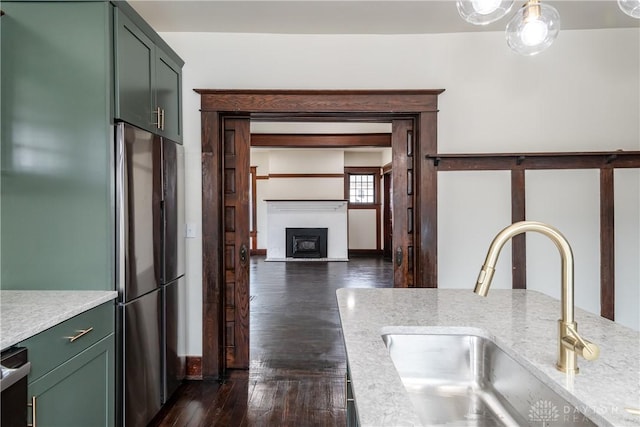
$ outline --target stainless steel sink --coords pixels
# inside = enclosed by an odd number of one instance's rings
[[[390,355],[422,423],[429,426],[597,426],[576,408],[555,392],[492,341],[483,337],[470,335],[414,334],[384,334],[383,339],[389,350]]]

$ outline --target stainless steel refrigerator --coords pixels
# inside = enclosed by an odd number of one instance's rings
[[[115,128],[116,190],[116,213],[117,247],[116,262],[118,297],[117,327],[118,333],[117,385],[118,391],[117,424],[124,427],[146,426],[179,385],[184,377],[184,353],[178,347],[184,325],[180,319],[184,279],[184,158],[182,145],[124,123],[118,123]]]

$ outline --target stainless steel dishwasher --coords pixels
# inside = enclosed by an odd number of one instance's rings
[[[0,423],[1,427],[24,427],[27,423],[27,412],[28,408],[27,395],[27,377],[30,371],[30,364],[28,360],[26,348],[13,347],[3,351],[0,355],[0,396],[1,400]]]

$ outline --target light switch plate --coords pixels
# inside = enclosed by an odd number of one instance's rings
[[[187,223],[186,225],[185,223],[185,237],[188,238],[196,238],[197,236],[197,228],[195,224],[191,223]]]

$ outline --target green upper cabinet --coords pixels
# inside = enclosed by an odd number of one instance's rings
[[[1,258],[0,281],[2,289],[71,289],[114,290],[112,275],[114,254],[112,143],[112,4],[97,2],[19,2],[3,1],[1,5],[4,14],[0,19],[1,131],[0,224]]]
[[[0,282],[2,289],[42,289],[113,290],[115,257],[114,162],[114,121],[120,119],[182,143],[181,95],[181,59],[125,1],[6,1],[2,0],[0,24],[0,113],[1,165],[0,188]],[[161,114],[152,114],[159,107]]]
[[[129,9],[122,7],[115,11],[116,40],[115,111],[115,117],[178,142],[182,142],[181,97],[181,73],[182,61],[166,46],[161,46],[157,37],[155,41],[140,26],[141,22],[133,22]]]
[[[153,124],[155,118],[152,116],[153,106],[153,89],[155,69],[155,47],[152,41],[128,18],[120,11],[116,11],[116,53],[115,57],[116,83],[115,97],[116,101],[116,117],[150,131],[158,130]]]
[[[162,110],[162,129],[160,133],[164,136],[177,142],[182,142],[182,120],[181,107],[182,103],[181,88],[181,68],[170,56],[157,49],[156,62],[156,103]]]

